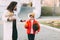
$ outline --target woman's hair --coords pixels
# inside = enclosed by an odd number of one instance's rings
[[[14,9],[17,4],[17,2],[13,1],[12,1],[7,8],[7,10],[11,11],[12,13]]]

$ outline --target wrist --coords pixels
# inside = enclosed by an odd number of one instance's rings
[[[9,21],[9,18],[6,20]]]

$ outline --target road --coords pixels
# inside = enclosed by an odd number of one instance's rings
[[[36,33],[36,37],[35,40],[60,40],[60,32],[55,30],[52,30],[47,28],[42,25],[41,24],[41,29],[39,33],[37,35]],[[24,39],[27,40],[27,36],[25,31],[26,31],[24,27],[24,23],[20,23],[20,25],[18,29],[19,35],[19,39],[24,40]]]
[[[52,30],[47,28],[42,25],[41,24],[41,29],[39,33],[37,34],[36,35],[35,40],[60,40],[60,32],[55,30]],[[27,36],[26,31],[24,27],[24,23],[19,23],[18,25],[20,26],[17,27],[18,31],[18,40],[27,40]],[[3,31],[2,27],[3,28],[2,24],[1,26],[0,24],[0,40],[2,40],[3,34],[2,36]]]

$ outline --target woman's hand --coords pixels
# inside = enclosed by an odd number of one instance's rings
[[[9,16],[8,21],[12,21],[17,19],[16,18],[10,17]]]
[[[17,19],[13,17],[10,19],[15,20]]]

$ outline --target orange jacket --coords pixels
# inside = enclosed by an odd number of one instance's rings
[[[25,27],[27,30],[27,34],[30,34],[31,30],[31,20],[28,20],[27,22],[26,20]],[[39,33],[40,29],[40,26],[38,22],[34,19],[33,24],[38,23],[39,29],[37,30]],[[33,29],[33,34],[35,34],[35,31]]]

